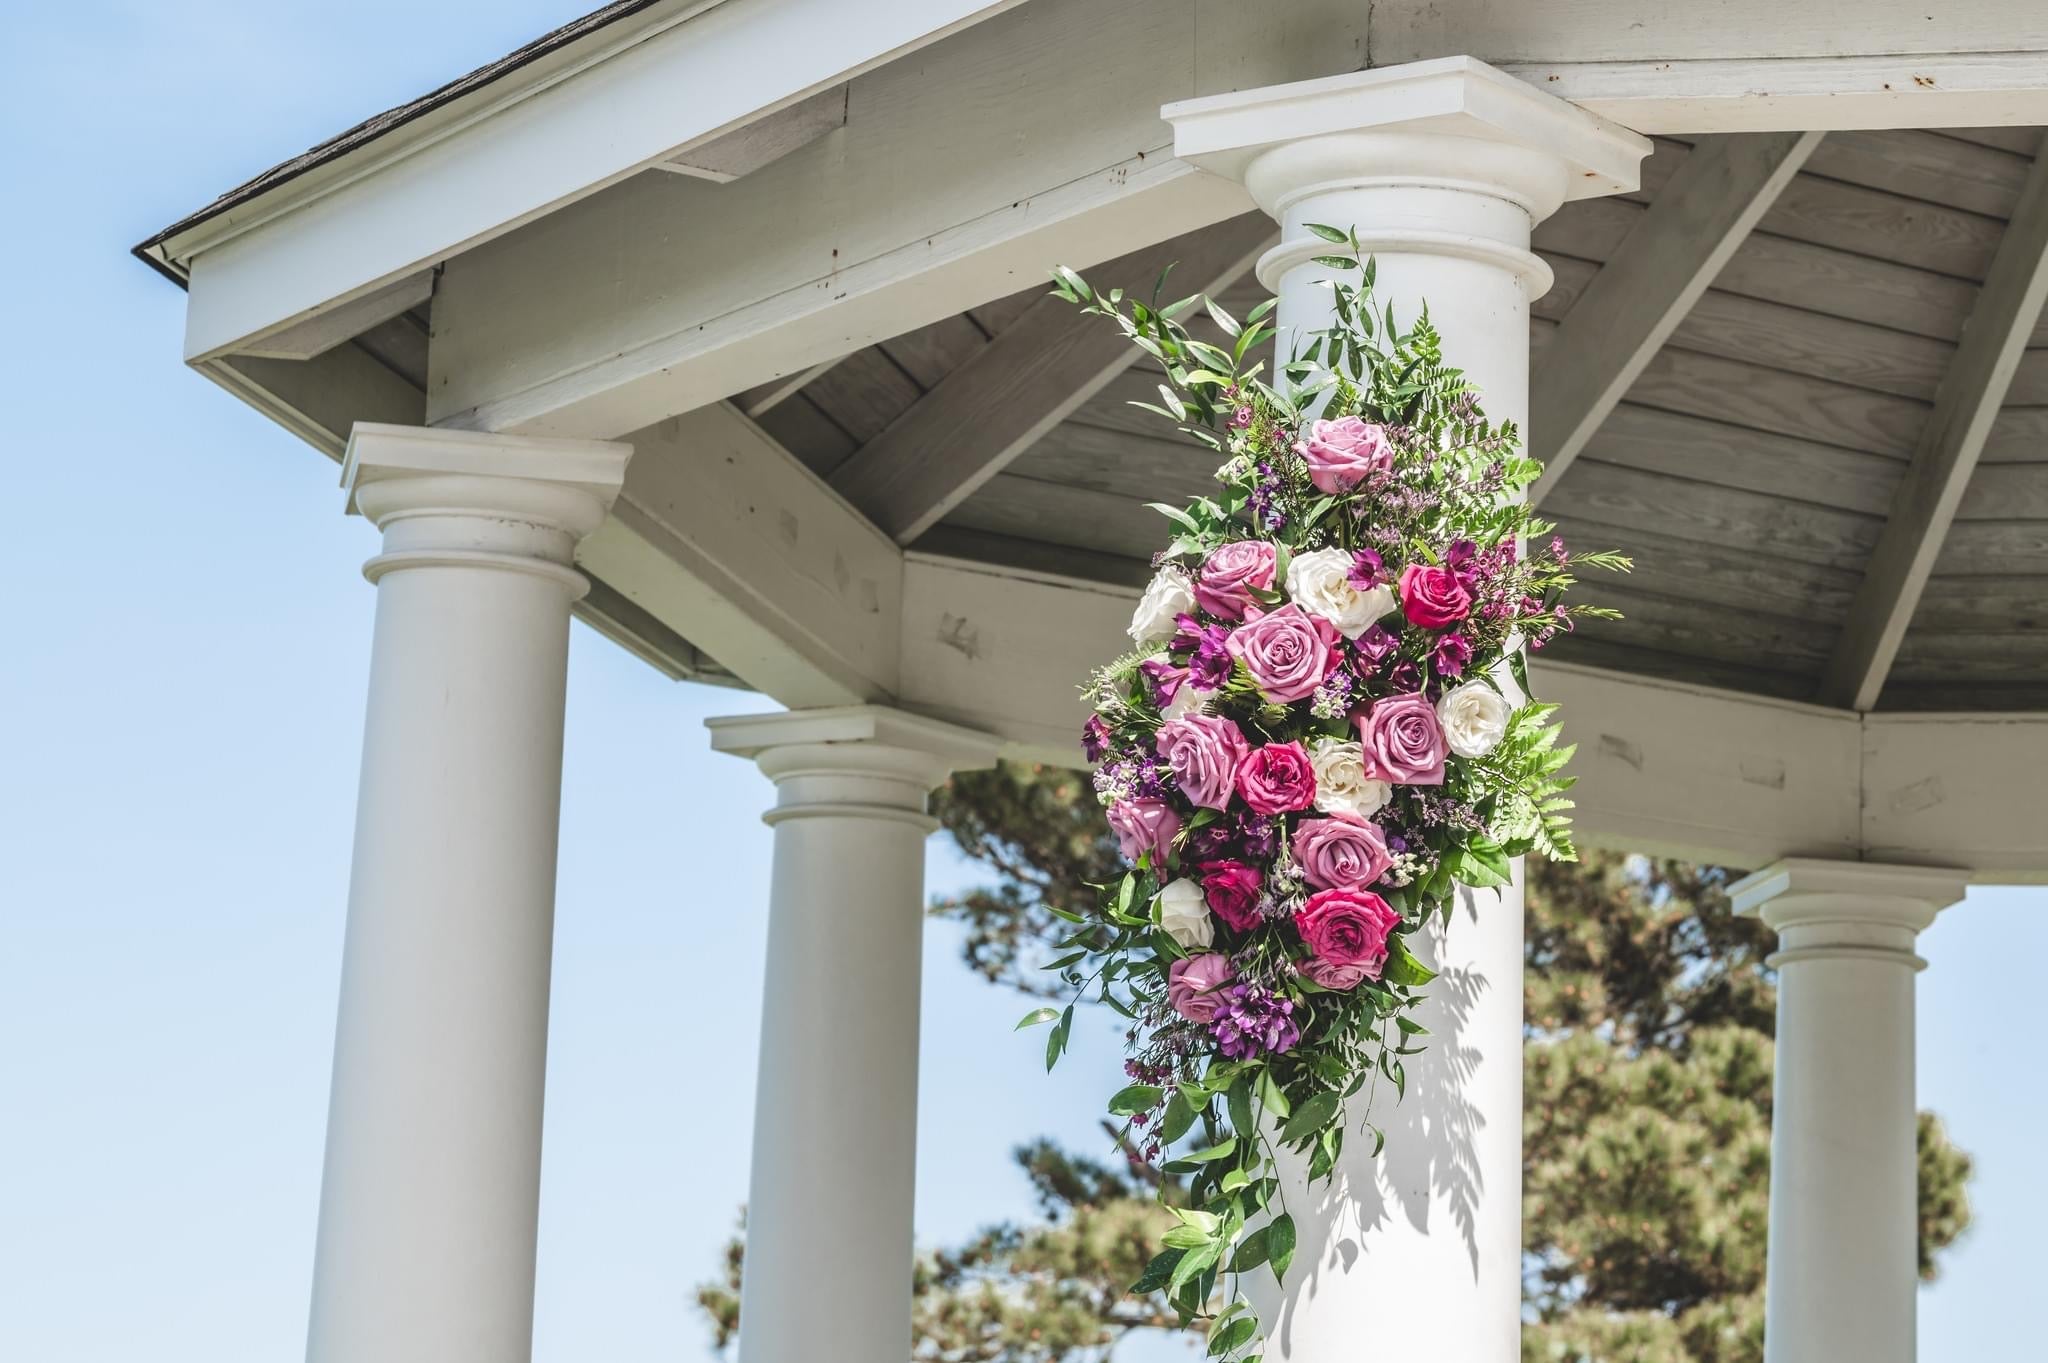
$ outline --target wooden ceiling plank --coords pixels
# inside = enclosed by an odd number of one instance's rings
[[[1118,329],[1052,295],[1039,299],[981,351],[960,366],[871,440],[832,477],[834,487],[900,543],[913,541],[1125,369],[1139,354]],[[1246,273],[1275,233],[1261,214],[1246,214],[1207,230],[1153,246],[1091,271],[1098,279],[1146,291],[1163,267],[1178,263],[1169,293],[1217,292]]]
[[[1906,475],[1900,484],[1835,655],[1824,675],[1820,697],[1827,703],[1867,712],[1874,707],[2019,364],[2048,294],[2048,157],[2037,156]]]
[[[1546,467],[1530,495],[1538,504],[1556,484],[1600,425],[1820,142],[1820,133],[1766,133],[1701,140],[1658,194],[1650,209],[1584,290],[1539,362],[1531,385],[1531,451]]]

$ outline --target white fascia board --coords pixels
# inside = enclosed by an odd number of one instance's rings
[[[559,55],[485,86],[476,98],[378,139],[321,174],[307,175],[165,244],[168,257],[185,264],[190,288],[185,357],[195,363],[220,356],[474,246],[565,203],[1010,7],[1021,0],[908,0],[856,5],[839,0],[726,0],[658,9],[618,33],[608,28]]]
[[[1871,860],[1961,867],[1978,883],[2048,884],[2048,714],[1878,714],[1864,718],[1862,841]]]

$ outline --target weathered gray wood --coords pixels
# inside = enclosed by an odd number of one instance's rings
[[[1538,668],[1545,661],[1581,665],[1624,674],[1652,677],[1786,699],[1805,699],[1812,690],[1811,676],[1793,672],[1782,672],[1736,662],[1671,653],[1580,633],[1560,637],[1532,660]]]
[[[2003,576],[2048,576],[2048,521],[1972,521],[1952,523],[1934,567],[1940,574]]]
[[[1168,521],[1144,505],[1144,500],[1051,483],[1007,473],[996,475],[949,513],[945,524],[965,528],[1129,558],[1148,558],[1170,539]]]
[[[988,338],[968,315],[958,314],[882,342],[880,349],[927,392],[988,343]]]
[[[756,420],[799,393],[811,382],[839,363],[845,356],[837,356],[753,387],[730,399],[742,412]]]
[[[853,438],[821,412],[806,394],[799,393],[765,411],[756,419],[757,423],[812,472],[825,476],[853,453],[857,445]]]
[[[1980,464],[2048,462],[2048,407],[2029,408],[2009,405],[2000,410],[1980,459]]]
[[[1893,507],[1844,630],[1840,648],[1826,671],[1820,695],[1825,702],[1862,710],[1873,709],[1986,440],[2048,294],[2048,158],[2035,163],[1914,456],[1913,463],[1895,495]]]
[[[1589,618],[1578,623],[1577,635],[1696,658],[1754,663],[1768,659],[1772,670],[1815,676],[1835,641],[1836,626],[1697,600],[1680,600],[1634,589],[1625,578],[1603,580],[1585,585],[1584,597],[1619,609],[1625,618],[1619,621]]]
[[[1585,449],[1584,458],[1877,516],[1885,514],[1904,467],[1903,461],[1624,402],[1613,412]],[[1565,509],[1555,502],[1546,510],[1553,514]]]
[[[1825,567],[1854,570],[1863,566],[1883,524],[1878,518],[1809,503],[1794,501],[1582,459],[1558,490],[1551,512],[1708,544],[1766,547],[1776,556]]]
[[[1143,586],[1155,572],[1148,559],[1118,556],[960,527],[943,522],[918,539],[915,552],[1135,588]]]
[[[1930,130],[1941,136],[1981,146],[1997,148],[2030,157],[2036,148],[2040,135],[2039,129],[2022,126],[1985,126],[1981,127],[1947,128]]]
[[[850,354],[806,385],[805,392],[819,408],[858,442],[870,441],[923,396],[917,385],[877,347],[871,346]]]
[[[1216,451],[1172,433],[1163,421],[1153,435],[1111,430],[1070,421],[1053,428],[1009,469],[1022,476],[1151,501],[1176,502],[1214,489],[1214,473],[1220,459]]]
[[[1139,353],[1116,327],[1053,296],[1039,301],[867,444],[832,477],[835,487],[901,544],[911,542],[1132,363]],[[1274,233],[1270,221],[1256,213],[1143,250],[1093,271],[1101,288],[1112,284],[1148,294],[1159,272],[1171,263],[1177,266],[1167,288],[1175,295],[1214,290],[1244,274]]]
[[[2036,577],[1944,576],[1936,573],[1928,580],[1907,637],[1909,641],[1921,633],[2014,631],[2020,633],[2048,631],[2048,582]]]
[[[1967,484],[1956,514],[1957,521],[2008,520],[2048,520],[2048,463],[1984,465],[1980,462]],[[2044,596],[2048,596],[2048,583],[2039,584]]]
[[[2003,219],[2012,213],[2030,166],[2031,156],[1911,129],[1832,131],[1808,163],[1812,174]]]
[[[1930,683],[1893,683],[1887,686],[1882,703],[1884,712],[2003,713],[2048,710],[2048,682],[2017,681],[2008,683],[1978,684],[1950,680]]]
[[[1851,571],[1784,558],[1762,549],[1677,538],[1635,526],[1617,526],[1573,516],[1555,516],[1560,532],[1574,551],[1614,549],[1633,555],[1635,570],[1620,578],[1589,572],[1582,587],[1583,600],[1602,603],[1611,583],[1677,600],[1706,600],[1741,609],[1838,624],[1845,614],[1860,576]]]

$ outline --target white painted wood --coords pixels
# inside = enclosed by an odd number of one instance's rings
[[[1659,190],[1651,207],[1570,308],[1536,368],[1530,406],[1529,451],[1546,466],[1529,496],[1540,504],[1654,356],[1690,311],[1821,140],[1821,133],[1763,133],[1696,142],[1677,174]]]
[[[1860,52],[1838,56],[1792,56],[1780,51],[1744,57],[1602,62],[1574,53],[1556,61],[1503,62],[1503,68],[1523,80],[1642,133],[1673,134],[1987,126],[2030,126],[2048,122],[2048,49],[2004,52],[1884,52],[1873,45]]]
[[[840,85],[806,98],[735,130],[655,164],[654,169],[725,183],[750,173],[846,125],[848,86]]]
[[[302,361],[312,359],[374,327],[427,302],[433,293],[433,270],[423,270],[288,327],[240,349],[237,353],[265,358]]]
[[[763,1009],[739,1343],[740,1363],[830,1359],[856,1363],[902,1363],[910,1355],[925,837],[937,827],[926,811],[926,793],[954,770],[989,765],[995,746],[987,737],[898,711],[859,707],[711,720],[713,747],[752,758],[776,784],[777,801],[764,818],[775,830],[767,945],[772,977],[783,984]]]
[[[901,544],[912,542],[1142,356],[1113,324],[1048,293],[833,473],[831,484]],[[1108,263],[1096,272],[1095,286],[1147,296],[1161,272],[1171,266],[1167,298],[1218,292],[1246,274],[1274,235],[1270,221],[1256,212]]]
[[[822,361],[789,375],[760,386],[735,400],[748,417],[757,419],[797,394],[840,362],[844,356]]]
[[[230,356],[196,365],[195,369],[334,460],[341,459],[349,431],[355,423],[421,424],[425,415],[425,395],[355,344],[343,344],[310,361],[287,361],[248,356]]]
[[[367,424],[354,431],[343,468],[350,506],[383,529],[383,551],[365,566],[377,599],[308,1344],[308,1363],[435,1363],[454,1358],[524,1359],[530,1354],[552,923],[570,605],[586,585],[569,564],[574,543],[602,520],[631,451],[587,442],[533,442]]]
[[[1766,1363],[1912,1363],[1916,1356],[1917,1236],[1914,976],[1925,964],[1914,952],[1915,939],[1942,909],[1962,899],[1967,880],[1959,871],[1792,857],[1729,887],[1737,912],[1758,914],[1778,934],[1780,949],[1769,960],[1779,971],[1773,1103],[1764,1349]]]
[[[1967,869],[1978,883],[2048,883],[2048,833],[2043,823],[2044,772],[2048,772],[2048,715],[1889,714],[1863,716],[1862,841],[1871,859],[1949,865]]]
[[[743,415],[724,403],[637,431],[629,438],[637,454],[611,519],[581,547],[580,561],[607,584],[753,687],[791,706],[838,705],[885,698],[896,689],[902,561],[895,545]]]
[[[2048,158],[2037,158],[2005,233],[1905,475],[1895,493],[1887,523],[1871,555],[1863,583],[1820,687],[1823,701],[1859,710],[1873,709],[2021,361],[2048,294]]]
[[[210,358],[454,255],[551,209],[1006,9],[1017,0],[897,0],[881,6],[848,6],[833,0],[684,0],[600,30],[587,40],[495,81],[467,99],[379,138],[358,152],[168,242],[167,254],[191,275],[186,350],[188,360]]]

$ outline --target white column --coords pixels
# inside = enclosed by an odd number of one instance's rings
[[[1943,908],[1963,898],[1967,876],[1955,870],[1790,858],[1747,877],[1729,891],[1738,911],[1758,913],[1779,935],[1780,949],[1769,961],[1779,970],[1766,1292],[1765,1363],[1911,1363],[1916,1354],[1917,1210],[1914,975],[1926,964],[1914,951],[1916,936]]]
[[[996,742],[982,734],[881,707],[864,706],[711,720],[715,749],[753,758],[777,787],[777,802],[764,818],[775,829],[766,980],[755,1114],[739,1349],[740,1363],[903,1363],[909,1356],[925,839],[937,824],[926,811],[927,794],[952,771],[990,764]]]
[[[529,1357],[569,608],[588,586],[571,565],[576,542],[601,523],[624,475],[628,446],[363,424],[353,431],[343,471],[351,507],[383,530],[383,552],[365,565],[377,602],[308,1347],[309,1363],[521,1363]]]
[[[1295,334],[1329,325],[1332,295],[1321,283],[1341,273],[1313,260],[1333,250],[1308,224],[1354,230],[1377,263],[1377,299],[1407,325],[1426,301],[1451,361],[1472,376],[1490,418],[1527,421],[1530,301],[1549,289],[1551,272],[1530,249],[1531,229],[1568,199],[1632,190],[1647,141],[1468,58],[1447,58],[1169,105],[1179,157],[1240,180],[1282,227],[1282,241],[1259,262],[1259,279],[1277,294],[1282,358]],[[1522,895],[1519,871],[1509,890],[1461,896],[1448,933],[1432,942],[1439,977],[1421,1018],[1433,1033],[1425,1053],[1411,1060],[1405,1101],[1384,1090],[1370,1117],[1388,1133],[1385,1153],[1374,1161],[1369,1139],[1354,1131],[1332,1184],[1288,1193],[1299,1236],[1296,1265],[1284,1292],[1263,1272],[1246,1279],[1269,1329],[1267,1358],[1325,1363],[1358,1357],[1362,1341],[1386,1338],[1389,1321],[1427,1321],[1430,1356],[1445,1363],[1509,1363],[1519,1357],[1521,1262]]]

